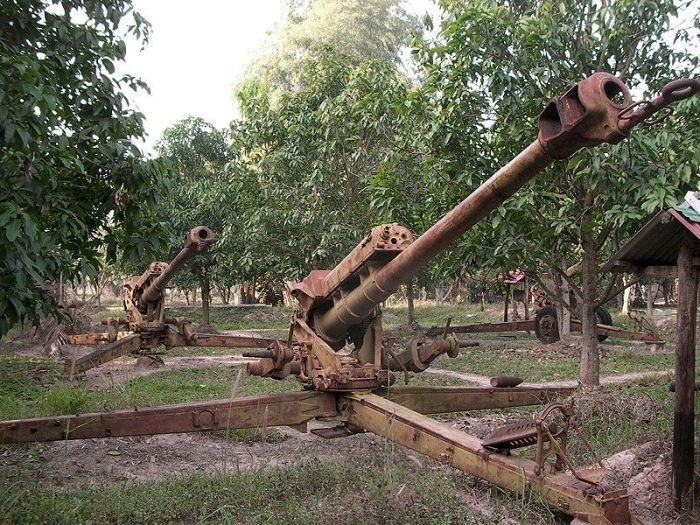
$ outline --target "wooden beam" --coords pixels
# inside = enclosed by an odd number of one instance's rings
[[[644,277],[655,278],[670,277],[674,278],[677,277],[677,266],[671,265],[661,265],[639,266],[623,261],[615,261],[610,269],[611,272],[616,273],[624,273],[635,274]],[[700,257],[692,257],[691,262],[691,266],[696,268],[700,266]]]
[[[695,340],[697,313],[698,269],[693,263],[694,255],[699,242],[686,233],[681,242],[677,263],[679,284],[678,289],[677,324],[678,341],[676,349],[675,372],[676,385],[674,419],[673,452],[672,462],[674,507],[678,510],[688,509],[692,503],[692,493],[694,473],[694,413],[695,361]]]

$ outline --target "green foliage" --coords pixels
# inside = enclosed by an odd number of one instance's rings
[[[296,523],[312,524],[363,525],[386,523],[447,525],[452,523],[492,525],[501,522],[505,501],[493,501],[493,517],[475,516],[463,502],[456,489],[469,489],[469,478],[454,471],[445,471],[427,467],[418,469],[388,457],[384,461],[362,458],[354,462],[305,460],[291,466],[256,470],[229,475],[204,476],[200,474],[177,476],[162,482],[128,483],[108,487],[86,487],[81,489],[55,492],[35,487],[22,480],[5,486],[0,493],[0,520],[10,523],[125,523],[138,524],[171,523],[264,524],[268,525]],[[348,498],[348,487],[362,495]]]
[[[623,0],[602,3],[591,0],[504,2],[486,0],[467,3],[444,1],[442,29],[434,42],[416,48],[416,55],[426,68],[425,88],[440,109],[436,123],[456,132],[448,135],[435,154],[463,175],[467,188],[473,187],[497,170],[536,137],[532,123],[548,98],[563,93],[571,82],[601,69],[623,77],[637,94],[659,88],[668,80],[697,73],[698,57],[682,47],[693,38],[687,29],[677,27],[674,17],[687,2],[671,1],[645,3]],[[543,267],[552,271],[566,256],[571,264],[581,259],[583,234],[594,236],[604,256],[640,224],[644,217],[657,208],[675,204],[685,191],[698,183],[694,167],[700,158],[697,123],[690,117],[700,106],[696,97],[677,106],[676,115],[656,128],[636,130],[631,139],[617,146],[583,150],[564,163],[555,164],[485,221],[467,238],[473,250],[464,252],[466,262],[482,266],[530,268],[533,276]],[[476,123],[477,131],[459,133],[462,123]],[[474,146],[482,150],[480,167],[473,164]]]
[[[138,255],[138,246],[121,242],[135,233],[147,220],[151,206],[157,195],[158,181],[162,168],[159,163],[145,160],[132,140],[143,136],[143,115],[130,109],[124,90],[144,90],[145,84],[130,75],[115,75],[115,64],[126,57],[126,35],[145,40],[150,27],[132,8],[130,0],[113,0],[98,3],[85,0],[55,2],[32,0],[4,1],[0,10],[0,183],[3,189],[0,199],[0,331],[0,337],[13,325],[27,320],[37,324],[41,316],[58,312],[48,284],[59,279],[71,280],[80,273],[94,275],[100,264],[99,249],[106,245],[113,256],[118,245],[131,256]]]
[[[236,219],[237,193],[225,167],[234,157],[229,145],[229,132],[215,128],[201,118],[189,117],[166,129],[156,149],[170,169],[166,189],[157,212],[163,221],[168,224],[172,232],[169,244],[161,257],[171,258],[182,248],[183,234],[197,225],[209,226],[219,238],[230,223]],[[237,276],[233,270],[236,266],[236,252],[215,247],[208,252],[195,257],[193,261],[176,275],[173,284],[182,289],[193,289],[203,284],[206,288],[213,279],[231,286]]]
[[[276,94],[303,87],[305,82],[303,69],[298,66],[306,61],[323,55],[327,49],[332,49],[346,56],[346,60],[355,65],[368,58],[396,65],[401,64],[401,52],[410,42],[413,35],[419,33],[421,28],[417,18],[405,9],[401,0],[306,0],[299,2],[289,2],[287,17],[284,23],[274,34],[265,52],[253,62],[248,77],[262,80]]]
[[[392,148],[402,102],[413,89],[392,64],[368,59],[356,65],[343,53],[327,50],[318,57],[300,62],[301,87],[280,97],[277,105],[273,105],[266,85],[256,81],[248,83],[238,94],[244,119],[238,123],[235,132],[249,167],[238,180],[241,187],[240,194],[246,194],[243,263],[255,267],[262,273],[289,279],[301,277],[314,268],[332,268],[377,223],[377,216],[367,189]]]

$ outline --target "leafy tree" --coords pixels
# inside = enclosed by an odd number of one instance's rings
[[[680,8],[690,8],[690,3],[671,0],[656,2],[577,0],[509,2],[479,0],[470,2],[441,1],[444,14],[440,33],[435,42],[421,47],[417,53],[426,68],[426,88],[444,117],[438,122],[450,136],[435,153],[453,168],[452,177],[464,176],[466,189],[481,181],[514,156],[536,136],[532,122],[547,99],[564,92],[570,83],[601,69],[622,77],[637,93],[646,95],[672,78],[697,73],[698,58],[686,49],[692,37],[688,29],[678,27],[674,18]],[[570,282],[580,300],[583,326],[581,381],[591,385],[599,382],[599,363],[594,312],[617,289],[617,281],[601,282],[596,265],[652,210],[675,203],[684,190],[697,183],[697,167],[699,158],[697,113],[700,103],[697,98],[678,105],[676,116],[654,129],[636,131],[631,139],[617,146],[583,150],[566,162],[555,164],[485,221],[467,238],[477,245],[497,248],[477,251],[482,264],[527,268],[534,277],[544,270]],[[562,256],[571,262],[583,260],[580,277],[567,278],[561,270]],[[461,123],[478,123],[479,138],[459,132]],[[481,170],[471,159],[473,145],[479,145]],[[475,171],[467,175],[460,165],[461,159]]]
[[[402,0],[294,0],[288,2],[288,14],[285,22],[272,38],[268,50],[253,62],[249,77],[264,81],[274,93],[298,88],[303,81],[303,72],[299,65],[324,54],[326,49],[331,48],[344,55],[346,60],[355,65],[366,59],[372,59],[397,65],[401,64],[401,51],[409,44],[413,34],[421,31],[418,19],[404,8]]]
[[[87,273],[95,278],[99,262],[99,249],[104,246],[113,258],[119,245],[132,257],[158,244],[159,229],[151,229],[152,236],[135,243],[121,242],[134,236],[148,221],[162,169],[159,163],[145,160],[133,141],[143,136],[143,115],[130,109],[124,90],[145,89],[143,82],[129,75],[115,75],[115,64],[125,58],[127,35],[145,42],[150,27],[127,0],[90,1],[86,0],[45,1],[37,0],[11,0],[0,3],[0,185],[0,226],[3,238],[0,247],[0,336],[16,323],[27,320],[37,324],[43,315],[59,313],[57,303],[48,289],[49,283]]]
[[[281,278],[300,278],[314,268],[332,268],[378,221],[376,210],[371,207],[367,188],[391,148],[401,104],[410,88],[404,76],[390,63],[368,59],[355,66],[345,54],[328,50],[322,56],[304,61],[300,66],[300,87],[297,91],[283,94],[274,108],[266,84],[259,82],[248,83],[239,96],[244,119],[238,124],[234,135],[239,138],[248,167],[247,174],[240,180],[246,187],[240,191],[252,200],[246,204],[244,248],[249,252],[244,258],[254,262],[269,275]]]
[[[157,146],[157,150],[171,169],[167,191],[158,210],[159,217],[171,226],[173,233],[169,247],[170,257],[182,248],[182,233],[198,225],[206,225],[213,229],[219,237],[231,220],[235,220],[236,193],[225,169],[227,163],[233,159],[229,144],[228,132],[219,130],[200,118],[189,117],[165,130]],[[224,250],[215,248],[204,254],[199,255],[175,277],[174,283],[183,289],[201,288],[203,317],[202,324],[209,327],[209,310],[212,282],[219,282],[228,287],[232,284],[231,260],[234,254]]]

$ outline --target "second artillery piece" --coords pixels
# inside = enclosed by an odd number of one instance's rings
[[[148,357],[159,361],[158,349],[163,345],[166,349],[184,346],[246,348],[264,348],[273,343],[275,339],[233,335],[197,333],[188,319],[182,317],[168,318],[165,306],[165,290],[172,278],[193,256],[206,252],[217,242],[213,231],[205,226],[197,226],[186,234],[184,246],[171,262],[153,262],[143,274],[129,278],[123,285],[123,297],[124,317],[104,319],[103,323],[107,328],[107,332],[67,335],[67,342],[72,345],[106,345],[81,357],[74,356],[65,361],[65,371],[71,377],[128,354]]]

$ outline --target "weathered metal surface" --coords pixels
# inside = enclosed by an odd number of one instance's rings
[[[485,323],[470,325],[466,325],[450,326],[450,332],[457,334],[460,333],[491,333],[510,332],[533,331],[535,327],[535,319],[530,320],[514,321],[498,323]],[[632,340],[637,340],[645,342],[649,344],[662,342],[657,334],[652,332],[639,332],[628,330],[613,326],[608,325],[598,324],[597,329],[599,335],[603,335],[622,338]],[[442,333],[444,327],[434,326],[426,331],[426,336],[433,336]],[[571,331],[581,331],[581,324],[580,320],[573,319],[570,321]]]
[[[368,316],[374,308],[397,290],[400,285],[408,280],[438,253],[448,247],[461,235],[503,202],[554,159],[566,158],[582,147],[592,147],[604,142],[616,143],[623,139],[634,125],[642,121],[627,110],[631,102],[630,94],[622,82],[610,74],[596,73],[579,84],[547,107],[540,118],[540,131],[538,140],[534,142],[404,250],[394,259],[369,276],[358,286],[335,301],[331,308],[322,308],[315,312],[313,323],[315,331],[331,344],[343,339],[349,328]],[[662,104],[692,95],[697,89],[684,84],[682,89],[677,87],[666,95]],[[621,121],[620,116],[627,111],[626,120]],[[616,94],[621,97],[620,104],[616,103]],[[697,81],[690,81],[693,87]]]
[[[417,412],[440,412],[541,402],[552,390],[509,388],[477,389],[473,392],[445,388],[434,390],[386,389],[386,398],[367,392],[391,383],[392,377],[387,366],[392,359],[405,370],[407,364],[392,351],[392,343],[383,339],[379,305],[428,262],[555,159],[565,158],[581,147],[622,141],[630,129],[670,102],[695,94],[700,82],[685,81],[667,86],[656,100],[634,107],[624,84],[611,75],[599,73],[587,79],[548,106],[541,116],[539,138],[415,241],[401,237],[401,228],[390,224],[387,230],[373,230],[365,245],[358,246],[335,271],[314,271],[307,279],[290,287],[299,301],[288,343],[273,342],[267,355],[251,367],[261,375],[280,378],[294,369],[309,388],[339,392],[304,392],[104,414],[0,422],[0,440],[8,442],[159,433],[290,424],[301,429],[311,417],[332,417],[346,424],[345,430],[365,429],[506,488],[519,491],[532,490],[560,511],[596,524],[618,524],[639,523],[629,512],[626,491],[591,490],[591,482],[565,474],[543,475],[543,465],[518,456],[506,456],[486,450],[481,440],[437,422]],[[149,348],[158,341],[158,323],[163,323],[163,313],[152,304],[136,309],[144,322],[139,326],[141,343]],[[441,341],[411,349],[411,364],[422,367],[439,351],[457,353],[446,332]],[[138,298],[158,299],[168,270],[161,267],[153,285],[142,283]],[[390,261],[376,255],[382,249],[374,235],[389,238]],[[192,332],[184,325],[175,330],[189,341]],[[350,354],[336,352],[348,343]],[[390,241],[397,232],[396,244]]]
[[[528,387],[510,388],[493,388],[446,386],[425,387],[393,386],[391,388],[378,390],[375,393],[407,408],[423,414],[431,414],[457,412],[473,410],[504,408],[544,404],[560,397],[569,395],[576,390],[572,388],[532,388]]]
[[[349,391],[360,389],[375,389],[385,384],[387,377],[380,372],[388,368],[404,371],[425,368],[426,360],[399,360],[390,345],[383,342],[379,305],[439,253],[456,241],[459,237],[513,194],[553,160],[565,158],[580,148],[620,142],[634,124],[641,122],[633,111],[626,109],[631,103],[629,92],[620,80],[606,73],[598,73],[580,82],[563,96],[556,99],[543,111],[539,121],[539,135],[535,141],[412,243],[410,232],[395,225],[385,225],[375,228],[334,270],[315,270],[299,283],[289,283],[288,288],[300,303],[293,320],[293,334],[297,342],[294,355],[284,362],[273,365],[269,358],[249,367],[252,372],[273,377],[287,373],[281,369],[292,361],[299,361],[300,378],[318,390]],[[348,343],[354,346],[354,351],[341,359],[334,354]],[[679,98],[691,95],[685,84],[681,91],[673,90],[670,97]],[[627,112],[626,121],[621,123],[620,116]],[[530,320],[522,328],[531,329]],[[522,329],[509,324],[509,329]]]
[[[15,443],[35,441],[45,441],[192,432],[211,430],[281,426],[297,426],[315,418],[336,416],[336,399],[334,395],[318,392],[293,392],[271,395],[263,395],[232,399],[90,414],[4,421],[0,422],[0,443]]]
[[[444,354],[454,358],[459,354],[459,342],[454,335],[449,335],[448,337],[430,342],[424,342],[417,339],[413,340],[407,349],[399,354],[395,354],[389,361],[389,369],[395,371],[410,371],[418,373],[427,369],[433,360]]]
[[[218,347],[229,348],[265,348],[279,341],[277,338],[267,338],[251,336],[200,333],[196,333],[188,340],[184,337],[180,340],[174,337],[170,341],[170,346]]]
[[[114,341],[110,341],[110,334],[107,332],[99,332],[97,333],[75,334],[66,336],[67,343],[71,345],[94,345],[107,344]],[[119,340],[131,334],[131,332],[123,331],[119,331],[116,335],[116,339]]]
[[[626,107],[618,116],[619,125],[622,132],[626,133],[638,124],[655,124],[665,119],[673,113],[673,109],[669,104],[691,97],[700,91],[700,80],[693,78],[687,78],[685,79],[678,79],[670,82],[661,88],[659,95],[651,100],[644,100],[633,103]],[[662,112],[653,118],[651,117],[658,112]]]
[[[437,254],[449,246],[466,231],[482,218],[487,215],[548,164],[550,160],[540,142],[535,141],[511,162],[483,184],[461,203],[417,239],[394,259],[375,272],[357,287],[336,301],[330,310],[318,312],[314,322],[315,329],[328,341],[336,341],[343,338],[349,327],[357,323],[356,319],[363,319],[379,304],[391,295]]]
[[[529,419],[528,421],[508,424],[500,427],[484,438],[482,444],[485,448],[501,450],[511,450],[537,444],[538,431],[534,421]]]
[[[341,418],[351,424],[383,436],[392,441],[505,488],[519,492],[525,489],[533,490],[556,509],[592,523],[600,523],[625,524],[634,523],[636,519],[629,512],[628,494],[624,490],[590,494],[591,485],[565,473],[543,476],[535,474],[536,463],[516,455],[508,456],[485,450],[481,440],[376,395],[358,393],[345,395]]]
[[[456,334],[463,333],[491,333],[521,331],[530,331],[534,330],[535,322],[533,318],[529,320],[514,321],[493,323],[484,323],[469,325],[464,325],[450,326],[449,331]],[[426,336],[434,336],[442,333],[445,327],[433,326],[426,331]]]
[[[141,345],[141,338],[139,334],[130,334],[120,339],[79,358],[70,358],[64,361],[64,366],[65,372],[70,378],[76,375],[128,354],[138,351]]]
[[[316,270],[312,272],[300,283],[289,283],[288,287],[292,295],[296,298],[303,296],[307,296],[316,300],[328,299],[342,287],[350,286],[354,287],[358,285],[361,277],[369,272],[369,266],[373,264],[383,265],[394,258],[409,245],[413,242],[413,236],[409,229],[396,224],[385,224],[376,227],[331,271]]]
[[[198,226],[188,232],[183,248],[170,263],[160,262],[151,263],[148,268],[142,275],[133,277],[124,284],[123,292],[124,296],[123,300],[126,316],[121,318],[112,318],[102,321],[108,328],[108,332],[101,334],[85,334],[70,336],[67,341],[71,344],[107,344],[106,348],[98,349],[83,358],[65,360],[65,370],[72,376],[83,372],[129,353],[149,354],[163,344],[168,348],[175,346],[222,346],[233,347],[260,346],[264,341],[256,341],[252,338],[227,339],[223,337],[209,344],[198,343],[189,323],[183,319],[166,319],[163,297],[163,291],[176,272],[195,254],[207,251],[215,242],[215,237],[211,229],[205,226]],[[128,326],[129,332],[119,331],[120,326]]]
[[[597,331],[598,335],[604,335],[612,337],[617,337],[625,339],[642,341],[648,344],[661,343],[662,341],[657,333],[651,332],[639,332],[628,330],[613,326],[598,324],[597,327]],[[581,320],[571,319],[571,331],[580,332],[582,329]]]
[[[195,255],[207,251],[216,241],[213,231],[205,226],[199,226],[194,228],[187,233],[184,247],[182,249],[170,263],[156,263],[164,266],[159,268],[158,274],[153,276],[155,278],[146,282],[140,283],[141,293],[134,297],[141,308],[148,303],[152,303],[160,299],[165,288],[177,271],[181,269],[188,260]]]
[[[492,387],[500,388],[509,387],[516,387],[522,383],[523,379],[519,377],[513,376],[498,376],[490,378],[490,383]]]

